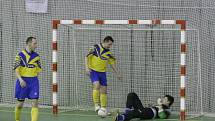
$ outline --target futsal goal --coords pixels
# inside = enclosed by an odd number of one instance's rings
[[[53,84],[53,113],[56,114],[61,111],[72,109],[81,109],[86,110],[91,109],[93,105],[91,92],[92,88],[91,82],[85,73],[84,59],[90,47],[91,47],[95,44],[99,44],[102,39],[107,35],[112,36],[115,41],[111,49],[117,60],[118,67],[123,76],[123,81],[117,80],[117,79],[109,68],[107,74],[108,82],[108,107],[113,108],[123,108],[125,105],[125,101],[127,93],[133,91],[139,95],[145,107],[149,104],[156,104],[156,99],[161,96],[166,94],[173,95],[176,100],[171,109],[179,116],[181,120],[185,120],[185,117],[189,118],[202,115],[202,90],[200,76],[200,71],[201,67],[200,63],[199,36],[198,30],[194,29],[188,29],[185,20],[53,20],[52,23],[53,32],[52,47],[53,51],[52,56]]]

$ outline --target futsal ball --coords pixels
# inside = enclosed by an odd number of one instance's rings
[[[103,117],[101,118],[105,118],[107,115],[107,110],[103,108],[100,108],[98,112],[98,116]]]

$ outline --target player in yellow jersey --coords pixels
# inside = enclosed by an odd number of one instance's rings
[[[20,121],[21,110],[22,110],[25,99],[26,98],[32,100],[31,120],[32,121],[38,121],[38,108],[39,88],[39,84],[38,75],[41,70],[40,58],[38,54],[34,51],[37,47],[37,42],[36,38],[32,37],[28,37],[26,41],[26,48],[20,52],[16,55],[14,68],[17,78],[15,89],[15,98],[17,98],[17,103],[15,109],[15,121]]]
[[[106,36],[103,41],[99,44],[94,45],[94,47],[90,49],[90,50],[85,59],[85,64],[86,72],[89,76],[93,85],[93,100],[95,108],[95,111],[102,110],[106,112],[107,100],[107,87],[106,68],[109,63],[111,66],[111,67],[117,76],[117,78],[121,80],[122,78],[121,74],[118,71],[116,67],[116,59],[111,52],[110,49],[114,41],[112,37],[110,36]]]

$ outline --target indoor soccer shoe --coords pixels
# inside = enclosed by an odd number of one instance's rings
[[[99,105],[95,105],[95,112],[98,112],[100,108],[100,106]]]

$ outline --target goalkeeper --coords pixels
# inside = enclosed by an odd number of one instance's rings
[[[130,93],[127,95],[127,99],[125,111],[121,114],[116,113],[113,118],[114,121],[128,121],[135,118],[146,119],[153,119],[157,118],[164,119],[168,118],[170,114],[170,107],[173,103],[174,102],[174,98],[172,96],[168,95],[166,95],[162,98],[158,98],[157,102],[158,104],[154,106],[148,107],[143,107],[143,106],[139,98],[136,93]]]
[[[116,65],[116,60],[112,53],[111,53],[110,49],[114,41],[112,37],[110,36],[106,36],[103,41],[99,44],[94,45],[94,46],[89,52],[85,58],[85,65],[87,76],[88,74],[90,78],[92,83],[93,83],[93,101],[95,108],[96,113],[99,109],[106,111],[107,101],[107,85],[106,70],[107,64],[110,64],[113,70],[116,74],[118,79],[122,80],[122,77],[117,70]]]
[[[15,121],[20,121],[20,119],[21,111],[26,97],[32,101],[31,117],[31,121],[38,121],[38,106],[39,90],[39,86],[38,73],[41,72],[42,68],[41,70],[40,58],[38,54],[33,50],[35,50],[37,46],[37,42],[36,38],[32,37],[28,37],[26,41],[26,48],[24,49],[16,55],[15,59],[15,63],[14,68],[17,78],[15,89],[15,98],[17,98],[17,103],[15,109]]]

